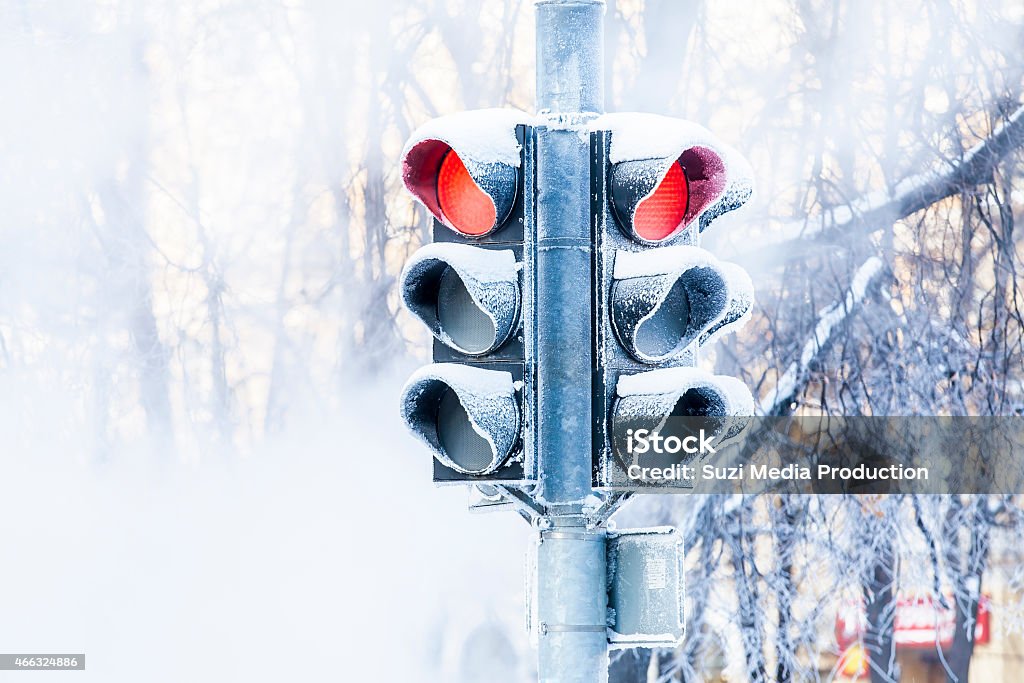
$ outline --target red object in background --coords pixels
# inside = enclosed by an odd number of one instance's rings
[[[896,647],[902,649],[935,649],[937,643],[945,650],[952,645],[956,618],[953,598],[947,597],[948,607],[943,607],[929,597],[898,597],[894,624],[894,636]],[[863,602],[851,601],[841,609],[836,618],[836,636],[840,649],[845,650],[862,639],[865,631],[866,619]],[[974,638],[975,644],[984,644],[990,642],[990,598],[983,595],[978,606]]]
[[[440,209],[448,223],[460,233],[471,236],[484,235],[494,227],[496,216],[495,204],[488,195],[477,186],[459,156],[453,151],[449,151],[441,164],[437,180],[437,196]]]
[[[653,242],[659,241],[673,235],[685,216],[688,204],[688,182],[679,161],[673,163],[666,175],[652,194],[640,202],[635,212],[633,228],[637,235],[643,239]]]

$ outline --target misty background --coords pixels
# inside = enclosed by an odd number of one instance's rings
[[[525,681],[535,673],[524,628],[523,561],[530,529],[512,514],[470,515],[461,489],[431,487],[429,454],[406,434],[397,416],[397,394],[408,372],[429,359],[429,334],[400,309],[395,284],[403,262],[429,235],[428,215],[402,190],[398,155],[411,130],[433,116],[496,105],[533,111],[534,13],[528,0],[331,2],[313,0],[168,2],[7,0],[0,10],[0,381],[0,652],[86,652],[88,681],[272,680]],[[758,296],[753,323],[702,356],[705,366],[744,377],[766,413],[1019,415],[1024,409],[1020,221],[1023,204],[1020,101],[1024,75],[1024,6],[1018,0],[905,2],[609,0],[606,29],[608,111],[651,111],[696,120],[745,153],[754,166],[758,195],[742,219],[717,222],[702,245],[750,270]],[[879,536],[897,540],[847,561],[854,584],[903,553],[928,553],[927,541],[900,542],[901,529],[978,513],[991,566],[1020,539],[1016,502],[932,508],[903,501]],[[632,503],[630,522],[680,524],[709,515],[756,515],[759,503],[652,499]],[[756,680],[758,649],[772,667],[786,658],[760,639],[761,623],[715,637],[735,646],[724,663]],[[776,520],[788,544],[834,512],[803,501]],[[718,625],[789,583],[753,571],[758,590],[723,601]],[[709,524],[704,529],[740,557],[755,540]],[[694,651],[679,655],[697,672],[710,658]],[[748,570],[723,563],[733,582]],[[1006,560],[1021,586],[1019,559]],[[820,633],[793,636],[806,645]]]

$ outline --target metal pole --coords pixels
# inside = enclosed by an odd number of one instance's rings
[[[537,109],[540,114],[604,113],[604,44],[603,20],[605,8],[604,0],[538,0],[536,4],[537,84]]]
[[[592,239],[590,221],[590,137],[582,131],[586,121],[603,111],[603,0],[540,0],[536,3],[537,37],[537,108],[542,120],[535,130],[537,163],[536,288],[537,311],[534,346],[537,377],[537,445],[539,457],[538,497],[548,511],[538,542],[539,675],[541,683],[600,683],[607,680],[605,533],[587,528],[583,510],[584,499],[591,494],[592,413],[591,409],[592,299]]]

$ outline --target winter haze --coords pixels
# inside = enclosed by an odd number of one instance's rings
[[[484,106],[533,110],[533,7],[529,0],[56,1],[6,0],[0,14],[0,352],[0,652],[86,652],[86,672],[36,672],[32,680],[153,681],[295,680],[489,682],[534,680],[534,655],[524,630],[524,559],[530,529],[513,513],[469,514],[463,489],[431,486],[429,453],[405,431],[396,410],[401,383],[429,354],[429,335],[399,304],[395,283],[403,263],[429,236],[427,213],[402,190],[398,155],[413,130],[432,117]],[[607,109],[683,116],[713,130],[750,159],[759,189],[753,205],[708,231],[704,246],[750,270],[756,290],[754,321],[701,358],[706,369],[742,377],[766,414],[1020,415],[1024,408],[1023,242],[1019,225],[1024,209],[1024,6],[1018,1],[929,0],[889,3],[800,0],[609,0],[606,21]],[[613,654],[612,681],[681,680],[827,680],[811,662],[838,655],[832,632],[840,596],[868,594],[868,612],[900,589],[928,589],[976,606],[978,587],[999,586],[994,620],[1014,652],[1024,653],[1020,500],[983,498],[779,498],[647,497],[623,511],[619,525],[675,524],[686,532],[690,639],[677,652]]]

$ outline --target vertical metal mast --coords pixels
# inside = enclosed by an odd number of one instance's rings
[[[535,262],[537,314],[534,344],[537,378],[537,444],[540,464],[538,494],[548,513],[539,538],[537,612],[539,622],[539,677],[544,683],[591,683],[607,681],[605,534],[601,529],[587,529],[582,502],[591,494],[592,458],[591,360],[592,338],[592,240],[590,220],[590,145],[585,123],[604,111],[603,58],[603,0],[538,0],[536,4],[537,78],[537,109],[541,119],[536,128],[537,217]]]

